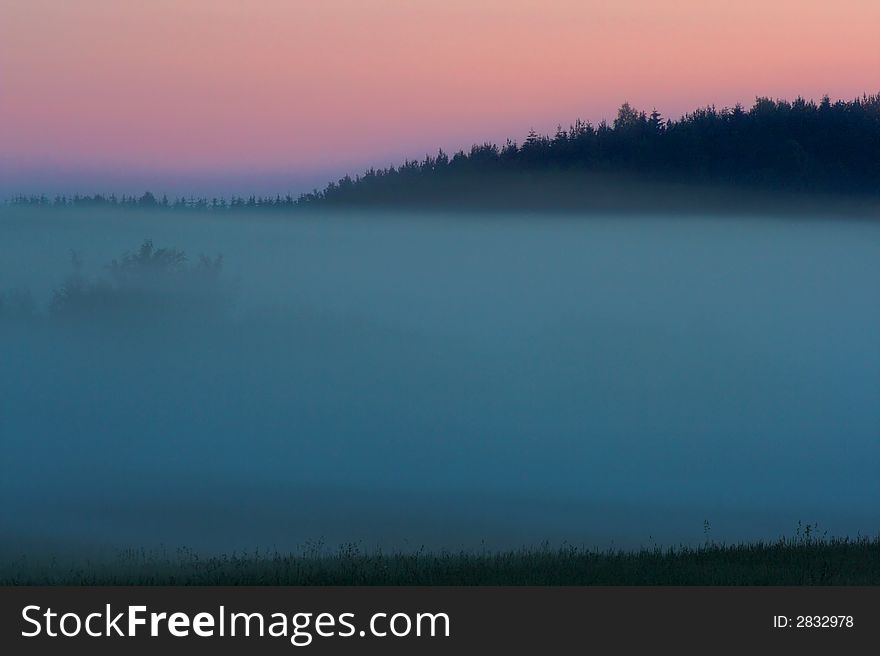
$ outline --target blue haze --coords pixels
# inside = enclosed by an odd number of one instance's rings
[[[0,290],[28,288],[42,311],[69,271],[69,250],[78,250],[90,275],[146,238],[196,255],[222,253],[233,302],[225,313],[198,323],[163,317],[126,330],[101,318],[73,330],[47,318],[0,323],[0,539],[7,549],[185,545],[208,552],[352,541],[388,549],[509,547],[566,542],[604,547],[703,542],[705,519],[715,540],[740,540],[791,535],[800,519],[837,535],[877,534],[880,516],[880,223],[839,219],[505,216],[468,217],[359,214],[291,218],[160,214],[0,211]]]

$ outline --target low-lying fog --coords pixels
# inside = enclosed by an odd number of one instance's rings
[[[734,218],[497,216],[477,218],[364,214],[305,217],[7,210],[0,213],[0,539],[8,548],[185,545],[209,552],[258,547],[295,549],[307,541],[352,542],[389,549],[514,547],[566,541],[603,547],[703,542],[706,519],[714,541],[792,536],[799,520],[835,535],[876,534],[880,518],[880,224],[867,221]],[[187,263],[166,261],[172,272],[140,272],[138,254],[145,238],[154,242],[146,261],[164,247],[186,251]]]

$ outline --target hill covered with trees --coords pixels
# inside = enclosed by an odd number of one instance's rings
[[[340,204],[442,198],[445,194],[474,190],[509,173],[524,174],[543,185],[556,178],[569,185],[589,181],[591,174],[658,182],[742,185],[762,190],[817,191],[880,194],[880,94],[849,101],[831,102],[827,96],[817,103],[799,98],[793,102],[758,98],[750,110],[738,105],[730,109],[701,108],[676,120],[664,120],[656,110],[649,114],[623,104],[612,124],[577,121],[566,130],[560,126],[554,135],[537,135],[533,130],[521,144],[510,141],[501,146],[487,142],[449,156],[441,151],[435,156],[380,170],[370,170],[354,179],[346,177],[315,193],[304,195],[299,202]],[[549,191],[561,191],[551,185]]]
[[[757,192],[824,192],[880,198],[880,94],[834,103],[826,95],[819,103],[801,98],[791,101],[758,98],[751,108],[702,108],[675,120],[665,120],[656,110],[646,114],[624,102],[612,123],[604,121],[596,125],[579,120],[567,128],[559,126],[554,135],[544,135],[531,131],[522,143],[509,140],[504,144],[483,143],[450,155],[440,150],[436,155],[343,178],[311,193],[263,198],[159,198],[148,192],[141,196],[18,197],[13,204],[86,207],[109,206],[207,210],[284,209],[321,206],[472,205],[506,205],[517,206],[615,204],[628,185],[662,186],[687,184],[708,188],[745,188]]]

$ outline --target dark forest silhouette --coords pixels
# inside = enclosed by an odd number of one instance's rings
[[[799,98],[792,102],[759,97],[751,108],[701,108],[677,120],[665,120],[656,110],[648,114],[623,103],[611,125],[603,120],[597,125],[578,120],[566,130],[560,126],[552,136],[530,132],[522,144],[509,140],[502,146],[486,142],[450,155],[443,152],[387,168],[369,170],[354,178],[346,176],[322,189],[294,196],[213,198],[158,198],[149,192],[139,196],[18,196],[10,204],[65,207],[94,207],[109,206],[198,210],[289,209],[306,206],[414,203],[440,203],[453,197],[478,198],[481,191],[509,189],[513,173],[517,185],[539,173],[542,183],[555,177],[574,187],[603,174],[644,181],[746,186],[764,190],[837,192],[880,195],[880,94],[834,103],[826,95],[819,103]]]

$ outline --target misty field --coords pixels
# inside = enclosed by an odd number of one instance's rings
[[[876,582],[876,539],[880,518],[876,472],[880,470],[880,224],[857,218],[475,215],[376,213],[272,215],[177,215],[155,211],[1,210],[0,275],[0,556],[9,564],[60,553],[92,563],[78,574],[45,569],[46,580],[114,582],[120,571],[141,582],[705,582]],[[289,554],[308,540],[358,545],[358,555],[301,559],[286,555],[253,557],[253,552]],[[811,545],[776,543],[802,518],[849,540]],[[117,549],[170,549],[189,544],[197,560],[116,561]],[[543,542],[589,545],[573,552],[540,549]],[[702,549],[706,539],[742,547]],[[5,581],[22,581],[7,567]]]

